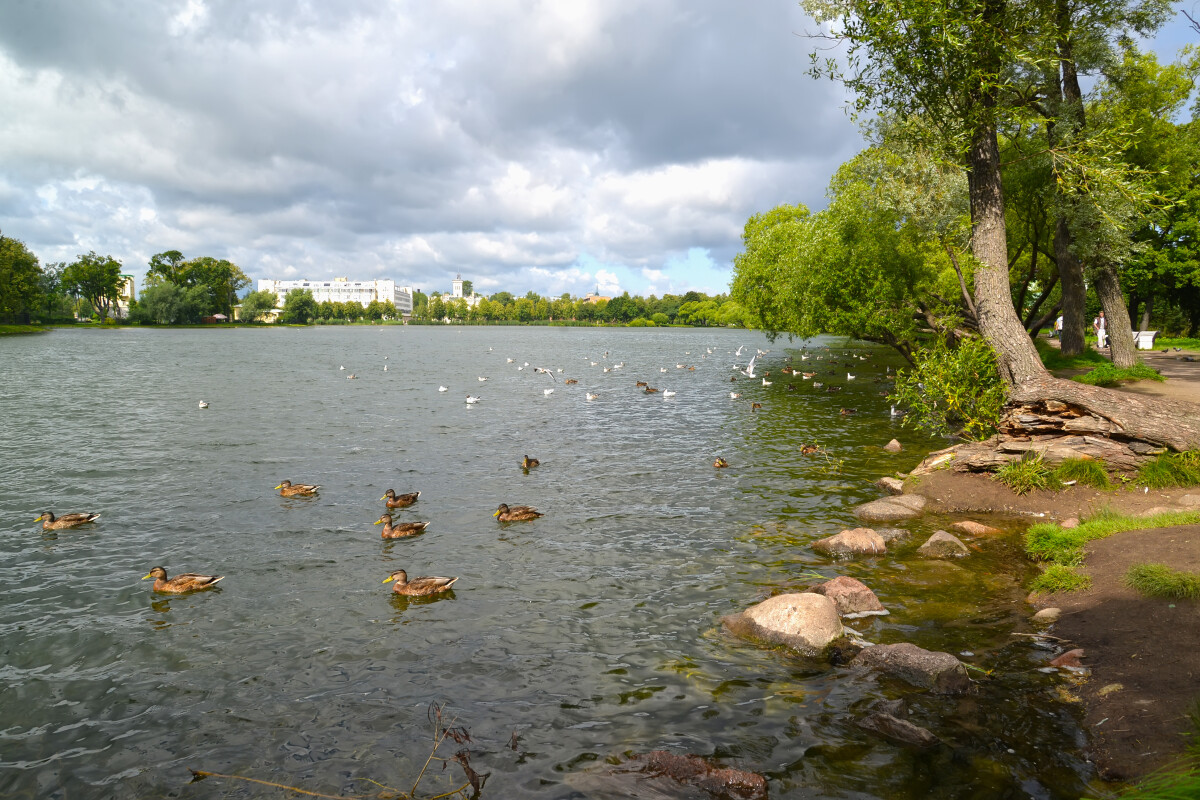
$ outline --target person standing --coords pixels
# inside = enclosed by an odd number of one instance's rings
[[[1093,320],[1093,328],[1097,338],[1099,348],[1102,349],[1106,347],[1106,325],[1104,312],[1100,310],[1098,317]]]
[[[1061,332],[1062,330],[1064,317],[1060,314],[1055,321],[1054,328],[1052,336],[1055,338],[1061,339]]]

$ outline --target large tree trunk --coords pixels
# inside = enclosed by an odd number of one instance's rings
[[[975,296],[980,330],[996,352],[1001,377],[1010,387],[1047,374],[1035,347],[1017,315],[1012,301],[1008,271],[1006,228],[999,153],[996,130],[993,124],[980,124],[974,133],[968,156],[968,181],[972,227],[972,251],[977,261],[975,272]]]
[[[1095,286],[1107,319],[1107,335],[1110,345],[1110,352],[1114,366],[1125,368],[1131,367],[1138,363],[1128,312],[1120,287],[1115,268],[1110,264],[1105,263],[1095,270]]]
[[[1146,299],[1138,331],[1145,331],[1150,329],[1154,297],[1151,293]]]
[[[1061,351],[1063,356],[1070,357],[1079,355],[1084,351],[1086,322],[1085,317],[1086,288],[1084,283],[1082,267],[1072,251],[1072,242],[1065,216],[1060,213],[1057,220],[1054,241],[1055,254],[1062,290],[1063,328],[1061,334]]]

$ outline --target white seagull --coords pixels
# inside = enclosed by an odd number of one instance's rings
[[[598,399],[598,394],[588,393],[586,395],[586,399],[590,401]]]
[[[467,404],[475,404],[480,402],[481,398],[472,396],[467,394],[466,401]]]
[[[846,376],[848,380],[852,380],[857,379],[855,375],[848,372]]]
[[[752,378],[757,376],[754,373],[754,368],[756,361],[757,355],[751,358],[751,360],[746,370],[742,370],[742,374]]]
[[[201,400],[200,399],[198,406],[201,409],[206,409],[209,407],[209,403],[205,401]]]
[[[768,381],[765,377],[762,380],[762,385],[764,386],[768,386],[772,385],[773,382]]]
[[[676,392],[672,390],[664,390],[662,394],[664,398],[670,398],[676,396]]]
[[[446,392],[448,391],[448,387],[443,386],[439,386],[438,391],[441,392]]]
[[[479,382],[484,382],[488,380],[488,379],[489,378],[480,376],[478,379]]]
[[[547,396],[551,395],[554,391],[554,389],[550,388],[552,389],[547,389],[543,390],[543,395]]]

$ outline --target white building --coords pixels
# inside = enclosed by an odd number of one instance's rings
[[[128,319],[131,304],[135,297],[135,282],[134,275],[120,274],[121,281],[118,298],[112,309],[112,316],[121,319]]]
[[[257,291],[270,291],[277,295],[277,307],[282,307],[287,293],[295,289],[304,289],[311,292],[316,302],[358,302],[365,308],[374,300],[392,304],[404,317],[411,316],[413,309],[413,289],[409,286],[397,286],[394,280],[387,279],[364,281],[351,281],[344,277],[338,277],[329,281],[291,280],[283,281],[268,279],[259,279]]]
[[[464,295],[464,281],[459,273],[452,282],[452,293],[448,298],[443,296],[443,300],[464,299],[469,308],[474,308],[485,298],[477,294],[472,290],[470,295]]]

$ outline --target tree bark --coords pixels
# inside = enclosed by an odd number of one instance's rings
[[[1064,357],[1078,356],[1084,351],[1086,322],[1085,315],[1086,288],[1084,283],[1082,267],[1072,251],[1072,242],[1065,216],[1060,213],[1057,220],[1054,240],[1055,256],[1062,288],[1062,303],[1063,325],[1061,336],[1061,352]]]
[[[1120,287],[1116,270],[1110,263],[1104,263],[1095,270],[1095,287],[1105,313],[1107,321],[1106,331],[1113,363],[1116,367],[1129,368],[1138,363],[1128,312]]]
[[[1146,299],[1139,327],[1139,331],[1145,331],[1150,329],[1153,304],[1153,294],[1149,294]]]
[[[968,154],[968,181],[972,227],[972,251],[978,263],[975,272],[975,299],[980,330],[996,352],[1000,375],[1009,387],[1017,386],[1027,381],[1048,376],[1044,366],[1013,305],[1009,283],[1004,204],[996,128],[993,123],[985,122],[976,126]]]

